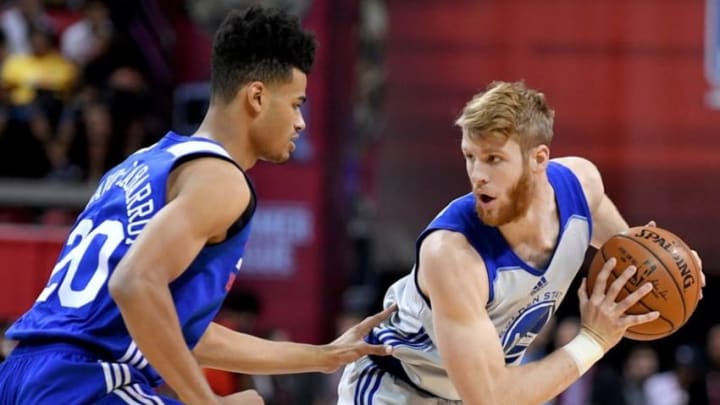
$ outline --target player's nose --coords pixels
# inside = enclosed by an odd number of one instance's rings
[[[476,165],[473,169],[470,174],[470,179],[473,186],[477,189],[481,188],[489,183],[489,177],[485,171],[484,171]]]
[[[306,125],[303,115],[300,113],[295,121],[293,125],[296,132],[299,132],[305,129]]]

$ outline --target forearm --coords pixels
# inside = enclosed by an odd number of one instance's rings
[[[595,247],[598,248],[614,235],[623,231],[627,230],[629,226],[615,205],[605,194],[600,203],[592,214],[593,218],[593,232],[591,244]]]
[[[249,335],[237,332],[217,324],[213,322],[194,349],[193,353],[200,364],[205,367],[249,374],[282,374],[306,372],[323,372],[328,371],[331,365],[327,358],[327,353],[319,346],[287,342],[279,342],[262,339]]]
[[[525,364],[517,367],[507,366],[507,380],[503,384],[506,388],[508,403],[544,403],[554,398],[579,379],[581,373],[573,358],[564,350],[557,350],[541,360]],[[523,384],[517,384],[520,380]]]
[[[452,329],[446,324],[444,333],[438,328],[438,338],[442,356],[450,377],[464,403],[470,405],[534,404],[546,402],[555,397],[578,379],[581,374],[574,357],[564,349],[557,350],[542,360],[520,366],[505,366],[504,355],[498,342],[481,342],[476,338],[480,332],[469,327],[457,325]],[[469,348],[467,342],[478,342]]]
[[[150,363],[186,404],[200,404],[215,403],[217,400],[196,361],[183,339],[176,311],[173,304],[169,289],[136,281],[131,283],[124,288],[113,288],[112,294],[121,311],[125,323],[132,337],[140,350]]]

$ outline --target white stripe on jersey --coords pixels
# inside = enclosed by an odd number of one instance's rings
[[[131,343],[126,351],[120,359],[116,360],[120,363],[126,363],[138,369],[142,369],[147,366],[148,363],[141,351],[137,347],[134,341],[131,341]]]
[[[125,364],[120,364],[121,369],[123,373],[123,380],[122,385],[129,384],[131,380],[130,371],[129,366]]]
[[[131,341],[131,342],[126,351],[121,358],[118,359],[118,362],[124,363],[125,362],[137,351],[137,347],[134,341]]]
[[[150,401],[149,403],[156,405],[162,405],[163,401],[159,397],[154,395],[150,395],[144,392],[139,384],[134,384],[131,386],[127,388],[132,391],[133,391],[139,395],[143,398]]]
[[[123,391],[125,390],[116,390],[112,392],[122,399],[125,403],[133,405],[143,405],[143,404],[136,401],[131,398],[128,394]]]
[[[113,380],[112,375],[109,364],[101,361],[100,363],[103,370],[106,386],[106,392],[111,392],[114,388]]]
[[[121,373],[120,366],[121,365],[113,363],[111,364],[110,364],[112,368],[114,377],[114,383],[113,388],[117,388],[123,384]]]
[[[147,358],[143,357],[141,362],[137,365],[137,368],[141,370],[147,366],[148,364]]]
[[[118,391],[122,391],[134,400],[141,404],[146,405],[156,405],[157,403],[151,398],[144,396],[139,388],[139,385],[135,384],[132,386],[126,386],[119,389]]]
[[[127,362],[131,365],[136,366],[140,363],[143,358],[143,354],[139,351],[141,350],[137,350],[130,360]]]
[[[227,158],[231,159],[231,158],[227,151],[217,144],[198,140],[192,140],[174,145],[167,148],[167,151],[174,155],[176,158],[199,152],[209,152],[221,155]]]

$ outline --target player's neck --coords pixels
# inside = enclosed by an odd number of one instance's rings
[[[559,227],[558,210],[555,199],[555,192],[545,175],[541,175],[543,176],[537,180],[535,194],[531,198],[530,205],[527,210],[522,216],[511,222],[500,226],[500,231],[511,246],[528,245],[541,249],[548,247],[554,248],[559,231]]]
[[[249,120],[243,120],[242,115],[233,110],[233,105],[211,105],[201,124],[193,136],[203,137],[214,140],[220,143],[238,165],[244,170],[248,170],[259,160],[250,144],[249,135]]]

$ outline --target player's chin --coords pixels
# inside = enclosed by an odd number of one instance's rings
[[[269,156],[264,159],[267,161],[276,164],[281,164],[285,163],[289,161],[291,156],[291,154],[288,150],[288,152],[280,153]]]

